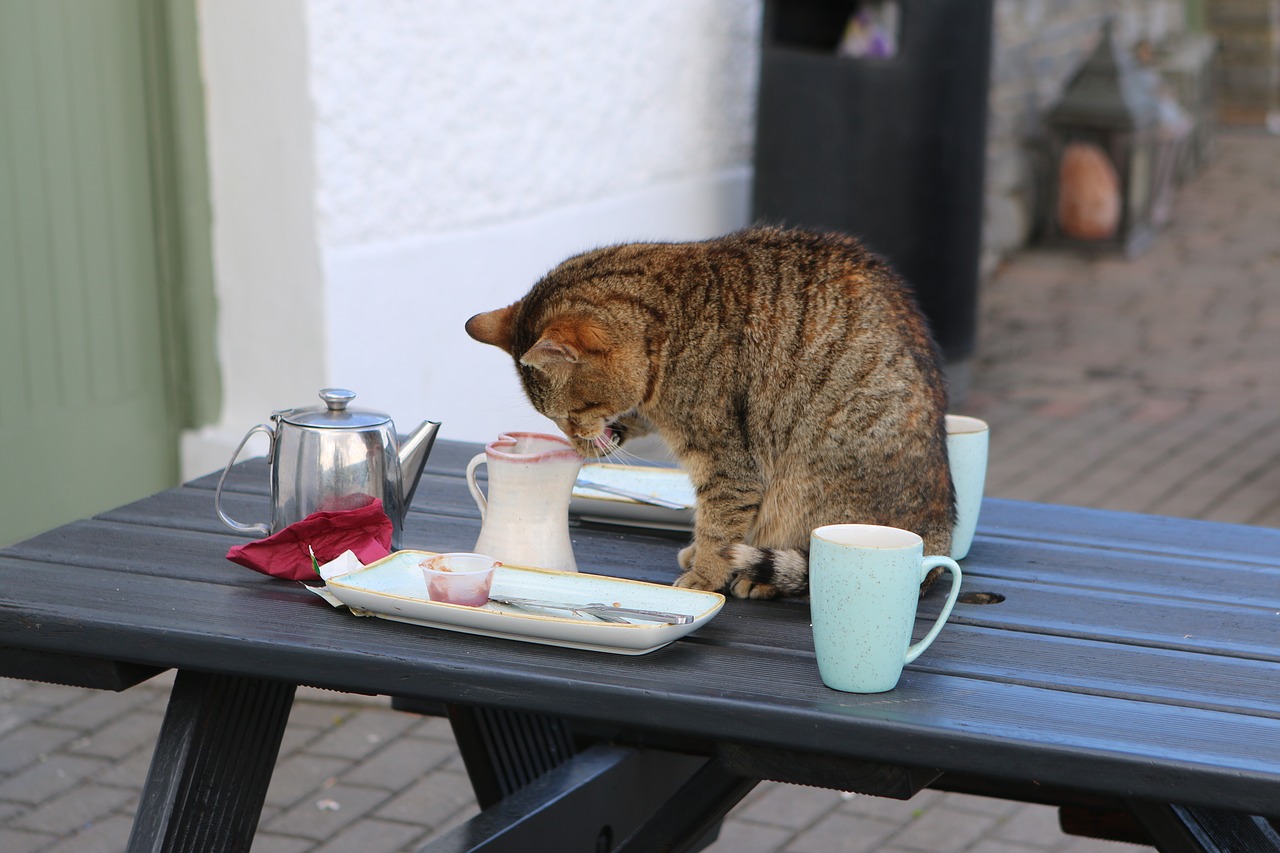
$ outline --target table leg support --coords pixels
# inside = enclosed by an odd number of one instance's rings
[[[1205,851],[1221,851],[1225,853],[1277,853],[1280,849],[1280,832],[1264,817],[1246,815],[1214,809],[1138,801],[1127,801],[1127,807],[1161,853],[1201,853]]]
[[[684,853],[700,848],[700,843],[724,818],[732,808],[756,786],[760,779],[741,776],[727,767],[721,757],[713,756],[702,765],[659,810],[625,839],[616,849],[617,853],[647,853],[652,850],[667,853]]]
[[[296,685],[274,681],[182,671],[177,674],[141,798],[128,847],[130,853],[249,851],[293,701]]]
[[[486,809],[531,783],[570,758],[577,752],[571,728],[563,718],[501,709],[448,705],[446,711],[480,808]]]
[[[664,806],[696,772],[705,759],[657,750],[645,750],[598,743],[574,755],[423,848],[419,853],[528,853],[532,851],[614,851],[616,840],[630,835],[656,813],[663,814]],[[625,849],[654,851],[666,848],[634,846]],[[661,824],[664,835],[672,829],[667,822]],[[688,826],[684,822],[676,830],[677,834]]]

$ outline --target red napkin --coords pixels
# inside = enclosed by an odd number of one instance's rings
[[[350,550],[365,565],[390,554],[392,526],[380,500],[375,499],[366,506],[357,509],[333,511],[318,511],[266,538],[233,547],[227,552],[227,560],[271,576],[297,581],[318,579],[308,548],[313,550],[319,564],[323,564]]]

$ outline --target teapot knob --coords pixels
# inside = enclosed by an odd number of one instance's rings
[[[320,390],[319,395],[326,404],[330,411],[344,411],[349,403],[357,395],[353,392],[345,389],[337,388],[328,388]]]

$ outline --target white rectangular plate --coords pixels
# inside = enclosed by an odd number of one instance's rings
[[[570,505],[570,515],[585,520],[639,527],[679,530],[692,530],[695,492],[687,474],[681,469],[604,463],[591,463],[583,466],[579,475],[580,479],[684,504],[688,508],[676,510],[643,503],[632,499],[594,490],[580,484],[575,484]]]
[[[418,563],[433,553],[424,551],[398,551],[357,571],[328,580],[326,588],[307,587],[333,603],[332,598],[349,607],[353,613],[455,631],[572,648],[620,654],[639,655],[656,650],[706,624],[722,608],[725,599],[720,593],[698,591],[604,576],[504,565],[496,570],[492,593],[575,604],[599,603],[684,614],[694,617],[689,624],[610,623],[588,616],[556,611],[538,611],[490,602],[478,608],[430,601]]]

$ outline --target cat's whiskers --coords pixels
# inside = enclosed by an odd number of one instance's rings
[[[641,457],[625,449],[624,445],[614,444],[606,453],[603,458],[611,462],[618,464],[627,464],[631,462],[643,463],[645,460]]]

